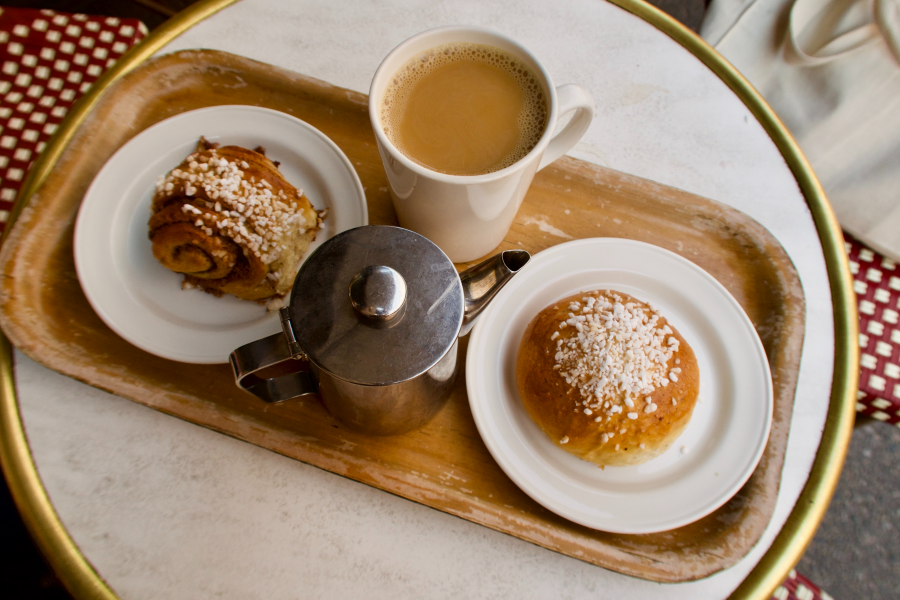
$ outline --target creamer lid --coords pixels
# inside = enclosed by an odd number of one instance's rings
[[[435,244],[415,232],[392,226],[363,226],[340,233],[326,242],[310,255],[300,268],[293,287],[289,310],[292,328],[301,348],[316,365],[338,378],[361,385],[387,385],[408,380],[426,371],[441,359],[456,341],[463,320],[464,302],[461,283],[453,263]]]

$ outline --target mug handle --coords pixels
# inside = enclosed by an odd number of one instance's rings
[[[559,107],[557,119],[572,111],[579,111],[568,123],[564,128],[551,139],[538,166],[539,170],[561,157],[579,141],[588,128],[594,116],[595,106],[592,96],[586,88],[576,84],[565,84],[556,88]]]

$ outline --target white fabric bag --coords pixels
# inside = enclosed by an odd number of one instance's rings
[[[880,252],[900,261],[900,0],[713,0],[700,34],[746,76],[778,114],[795,137],[823,185],[843,228]]]

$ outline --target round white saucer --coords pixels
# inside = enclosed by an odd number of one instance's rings
[[[75,264],[80,282],[93,308],[108,326],[129,342],[149,352],[173,360],[194,363],[224,363],[233,349],[281,330],[278,314],[258,304],[229,296],[217,298],[199,290],[181,290],[182,275],[167,270],[154,259],[147,231],[156,179],[178,165],[193,150],[202,135],[209,141],[252,148],[263,145],[269,158],[281,162],[279,169],[288,181],[302,190],[317,210],[329,209],[323,227],[307,252],[306,257],[331,236],[368,222],[367,204],[361,182],[347,157],[329,138],[305,122],[281,112],[254,106],[216,106],[178,114],[143,131],[118,150],[100,171],[85,195],[76,223],[74,242]]]
[[[657,532],[677,528],[711,513],[735,494],[751,475],[763,453],[771,425],[773,405],[772,383],[765,352],[749,318],[726,289],[702,269],[674,253],[646,243],[619,239],[586,239],[558,245],[536,255],[499,293],[476,323],[468,348],[466,372],[470,405],[481,436],[498,464],[522,490],[549,510],[584,526],[606,531],[633,534]],[[517,350],[528,323],[545,307],[566,296],[595,289],[614,289],[652,303],[679,331],[695,351],[701,372],[700,396],[690,423],[679,439],[662,455],[639,466],[601,468],[575,457],[556,446],[530,418],[519,400],[515,374]]]

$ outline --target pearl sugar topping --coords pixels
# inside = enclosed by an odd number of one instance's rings
[[[638,398],[643,397],[643,412],[652,413],[658,408],[649,396],[656,390],[676,381],[681,368],[669,369],[668,362],[678,350],[680,344],[667,324],[660,326],[661,315],[652,308],[645,308],[633,302],[623,303],[623,298],[615,293],[606,295],[597,292],[569,304],[568,318],[558,324],[561,331],[571,326],[577,333],[564,339],[553,336],[557,343],[554,369],[571,385],[577,388],[581,398],[577,403],[587,415],[601,410],[608,420],[614,415],[623,412],[622,404],[631,409]],[[627,417],[632,420],[638,417],[638,411],[627,410]]]
[[[198,217],[195,223],[209,235],[217,231],[244,246],[265,264],[273,263],[286,248],[280,242],[291,228],[309,229],[316,226],[316,222],[310,223],[298,204],[282,190],[273,193],[271,184],[264,179],[246,178],[243,169],[250,168],[246,161],[236,163],[218,155],[215,149],[190,154],[184,164],[161,177],[156,182],[156,193],[174,198],[183,188],[184,195],[193,199],[182,206],[182,211]],[[206,198],[197,196],[201,188]],[[297,198],[303,194],[297,189]]]

